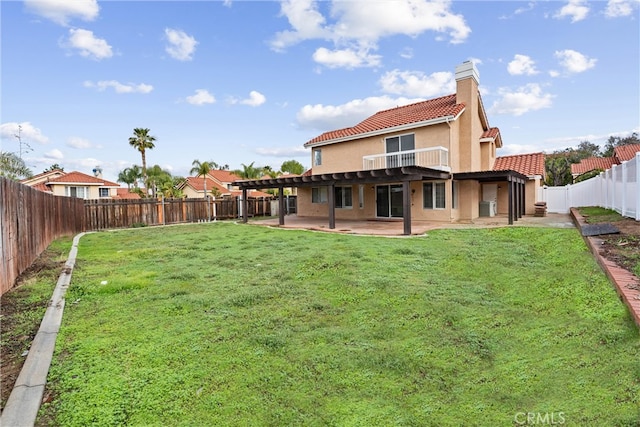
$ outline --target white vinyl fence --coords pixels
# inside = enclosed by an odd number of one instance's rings
[[[633,159],[617,165],[593,178],[574,184],[561,187],[543,187],[538,190],[538,200],[547,202],[547,212],[558,213],[567,213],[571,207],[596,206],[613,209],[624,216],[640,220],[640,151]]]

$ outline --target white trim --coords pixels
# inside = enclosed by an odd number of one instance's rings
[[[408,124],[373,131],[324,141],[304,145],[305,148],[314,148],[337,143],[360,139],[370,137],[372,136],[385,135],[395,132],[413,129],[437,124],[446,123],[457,120],[464,111],[465,111],[466,107],[465,107],[455,116],[445,116],[420,122],[416,122]]]

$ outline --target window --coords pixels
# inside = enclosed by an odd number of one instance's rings
[[[108,188],[99,188],[99,197],[102,198],[106,198],[110,197],[110,193]]]
[[[445,209],[445,182],[427,182],[423,184],[423,207],[426,209]]]
[[[322,165],[322,154],[321,149],[315,149],[313,152],[313,164],[314,166],[318,166]]]
[[[313,187],[312,190],[312,203],[327,203],[328,198],[327,197],[327,187]]]
[[[347,187],[335,186],[335,208],[352,208],[352,187]]]
[[[360,184],[358,190],[359,204],[359,208],[362,209],[364,208],[364,185]]]
[[[82,199],[87,198],[88,194],[88,188],[84,187],[66,186],[65,189],[65,195],[71,197],[84,198]]]
[[[411,151],[415,149],[415,134],[407,134],[394,137],[386,138],[386,153],[397,153],[392,155],[387,156],[387,167],[393,167],[410,166],[415,165],[415,153],[398,153],[399,152]]]

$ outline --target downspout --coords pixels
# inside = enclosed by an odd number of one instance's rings
[[[451,131],[450,116],[445,117],[445,121],[448,126],[449,130],[448,134],[449,138],[449,142],[448,145],[449,153],[451,153]],[[451,206],[449,210],[450,214],[450,222],[453,222],[454,219],[452,214],[453,204],[453,198],[452,196],[451,202]],[[453,197],[453,174],[451,174],[451,193]],[[448,160],[450,164],[449,166],[451,169],[451,159],[449,158]]]

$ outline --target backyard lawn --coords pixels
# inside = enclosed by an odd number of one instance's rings
[[[88,234],[82,238],[46,391],[50,401],[41,408],[38,424],[62,426],[113,425],[181,425],[366,426],[381,425],[458,426],[518,425],[531,416],[571,425],[636,426],[640,423],[640,339],[638,330],[576,230],[516,227],[466,230],[438,230],[417,238],[384,238],[296,231],[227,223],[213,223]]]

